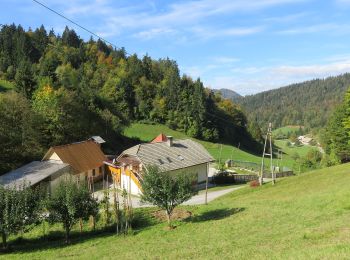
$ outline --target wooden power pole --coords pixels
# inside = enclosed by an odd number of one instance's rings
[[[261,185],[263,184],[264,164],[265,155],[270,157],[270,168],[272,180],[272,184],[275,184],[275,175],[273,165],[273,158],[272,139],[272,123],[269,123],[267,133],[265,137],[264,147],[263,151],[261,167],[259,179],[260,186]],[[267,146],[269,141],[269,149],[268,148]],[[268,150],[270,151],[268,153],[267,150]]]

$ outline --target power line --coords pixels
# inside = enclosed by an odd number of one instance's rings
[[[95,33],[85,27],[81,25],[55,10],[49,7],[41,2],[37,1],[38,0],[34,0],[32,1],[40,5],[50,11],[54,13],[64,19],[75,25],[101,40],[111,45],[117,49],[121,49],[114,44]],[[233,123],[229,121],[230,120],[224,119],[208,112],[205,112],[205,113],[222,121],[226,123]],[[126,54],[131,56],[131,54],[130,54],[124,50]],[[0,24],[0,27],[5,26],[2,24]]]
[[[84,30],[92,35],[114,47],[116,49],[123,49],[116,46],[116,45],[107,40],[95,33],[85,27],[81,25],[55,10],[49,7],[41,2],[37,1],[38,0],[34,0],[32,1],[40,5],[50,11],[54,13],[64,19],[75,25]],[[124,49],[126,55],[132,55],[128,53],[127,53]]]

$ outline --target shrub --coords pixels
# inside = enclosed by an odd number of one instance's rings
[[[79,220],[87,220],[91,216],[96,216],[98,213],[98,205],[97,200],[93,198],[88,189],[86,183],[79,183],[76,179],[72,178],[68,178],[61,181],[58,186],[51,195],[47,202],[47,208],[50,214],[49,220],[52,222],[61,222],[65,230],[66,243],[69,243],[69,238],[70,232],[74,224]]]
[[[213,183],[218,184],[230,184],[235,183],[235,182],[234,178],[233,173],[225,172],[221,172],[217,174],[216,174],[213,179]]]
[[[254,180],[249,183],[250,187],[256,187],[260,186],[260,184],[258,180]]]
[[[185,201],[189,199],[196,193],[193,186],[194,175],[190,174],[181,173],[176,175],[172,175],[165,173],[160,172],[159,168],[155,166],[149,166],[147,172],[144,174],[142,184],[143,193],[141,197],[141,201],[151,203],[159,207],[164,210],[167,216],[169,228],[171,225],[170,221],[173,210],[179,205]]]

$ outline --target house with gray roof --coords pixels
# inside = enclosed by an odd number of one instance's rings
[[[168,136],[165,141],[161,142],[145,143],[134,146],[122,152],[116,159],[116,163],[121,169],[119,178],[121,187],[129,191],[133,194],[138,194],[142,193],[140,183],[142,179],[142,173],[146,170],[148,166],[154,165],[158,167],[162,172],[166,172],[170,174],[175,174],[180,172],[197,174],[197,184],[205,183],[207,179],[208,173],[209,163],[214,161],[213,157],[208,152],[202,145],[190,139],[186,139],[178,140]]]
[[[53,160],[48,160],[46,161],[34,161],[19,168],[0,176],[0,185],[7,187],[14,187],[20,189],[24,185],[33,187],[39,185],[44,185],[47,189],[49,193],[61,178],[62,177],[70,174],[72,170],[69,164],[64,163]]]

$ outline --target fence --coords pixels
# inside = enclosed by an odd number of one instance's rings
[[[222,172],[213,177],[213,183],[218,184],[240,183],[246,183],[251,181],[258,180],[259,176],[256,174],[236,174],[229,172]],[[293,171],[286,171],[284,172],[280,172],[276,173],[276,178],[286,177],[294,175]],[[264,173],[263,177],[266,178],[272,178],[270,173]]]
[[[275,175],[276,173],[276,178],[286,177],[293,176],[295,175],[293,171],[285,171],[283,172],[276,172]],[[272,177],[271,173],[264,173],[263,176],[265,178],[272,178]]]

